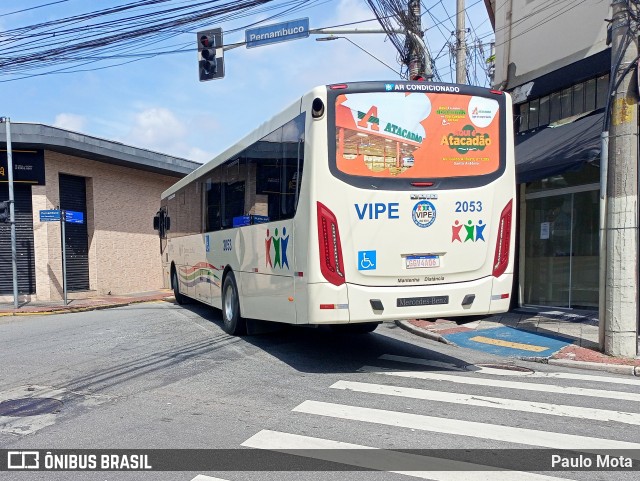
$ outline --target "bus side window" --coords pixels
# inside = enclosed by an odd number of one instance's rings
[[[205,231],[216,231],[221,229],[221,186],[220,182],[216,182],[212,177],[205,182],[206,210],[206,216]]]
[[[290,218],[294,216],[296,211],[304,160],[304,139],[305,131],[304,114],[301,115],[289,122],[283,126],[283,154],[281,194],[282,214],[284,218]]]
[[[245,192],[245,182],[243,181],[224,183],[223,196],[223,206],[224,204],[222,223],[222,228],[229,228],[233,227],[233,218],[245,215],[244,214]]]
[[[276,221],[281,219],[280,208],[281,160],[282,128],[278,128],[260,140],[249,149],[251,151],[250,160],[255,167],[251,172],[254,176],[256,198],[261,200],[260,208],[270,221]]]

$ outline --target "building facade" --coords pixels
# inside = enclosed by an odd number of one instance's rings
[[[610,1],[587,0],[578,4],[525,0],[485,1],[496,33],[494,87],[511,92],[514,102],[517,178],[519,185],[519,305],[526,306],[597,309],[599,304],[600,139],[608,93],[611,53],[607,41],[607,21],[610,16]]]
[[[18,283],[21,302],[33,300],[42,301],[63,299],[61,223],[47,220],[44,211],[58,209],[80,213],[84,223],[65,223],[65,244],[67,264],[67,288],[70,298],[151,291],[163,287],[159,248],[159,239],[151,221],[158,210],[161,192],[200,165],[194,162],[40,124],[11,123],[11,133],[16,221]],[[10,225],[0,223],[0,302],[13,300],[13,283],[10,241]],[[6,133],[0,125],[0,201],[8,199]]]

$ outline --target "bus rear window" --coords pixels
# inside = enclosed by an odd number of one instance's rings
[[[428,179],[477,176],[495,173],[500,167],[499,120],[499,103],[494,99],[484,97],[449,93],[370,92],[337,95],[335,110],[336,142],[336,166],[339,171],[352,176],[386,178],[413,178]]]

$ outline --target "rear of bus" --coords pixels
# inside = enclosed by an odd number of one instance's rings
[[[320,98],[327,108],[321,122],[312,122],[310,138],[323,145],[326,128],[327,159],[315,145],[312,179],[313,191],[310,204],[310,235],[308,293],[308,315],[311,322],[331,324],[498,313],[508,311],[513,281],[515,224],[515,180],[511,102],[507,93],[469,86],[415,82],[362,82],[328,86],[325,98]],[[324,96],[324,90],[314,92],[317,97]]]

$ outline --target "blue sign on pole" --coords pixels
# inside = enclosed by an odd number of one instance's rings
[[[60,221],[60,210],[54,209],[52,210],[40,210],[39,212],[40,220],[41,222],[45,222]]]
[[[309,37],[309,17],[301,19],[249,29],[245,31],[246,47],[249,48],[301,38]]]
[[[67,223],[83,224],[84,222],[84,215],[82,212],[72,211],[67,211],[69,210],[65,211],[65,219]]]

